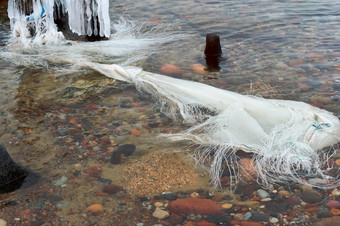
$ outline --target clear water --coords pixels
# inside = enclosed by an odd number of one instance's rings
[[[135,22],[134,26],[120,25],[118,38],[107,42],[50,45],[27,49],[16,48],[10,45],[11,35],[7,13],[6,1],[0,1],[0,50],[2,54],[0,60],[0,143],[5,145],[14,159],[20,163],[33,169],[42,175],[43,179],[37,187],[16,191],[9,197],[0,198],[20,200],[26,197],[38,203],[43,203],[36,196],[41,193],[59,195],[64,200],[45,208],[53,208],[68,221],[81,221],[85,208],[93,202],[102,202],[113,210],[119,201],[117,197],[98,197],[93,194],[102,188],[103,183],[89,180],[86,170],[95,165],[103,169],[102,177],[118,184],[123,183],[120,173],[121,169],[128,161],[116,167],[107,162],[116,144],[135,143],[138,151],[131,158],[136,159],[149,152],[187,150],[187,144],[174,144],[156,136],[169,131],[182,130],[184,126],[165,117],[149,97],[138,93],[134,88],[110,80],[96,72],[52,59],[69,57],[79,60],[91,60],[103,63],[120,63],[137,65],[148,71],[161,73],[162,64],[175,64],[182,72],[170,75],[196,81],[245,94],[254,94],[270,98],[291,99],[303,101],[328,110],[340,117],[340,5],[337,0],[319,1],[268,1],[264,0],[248,1],[166,1],[162,0],[136,1],[110,1],[110,14],[113,25],[123,14]],[[212,32],[220,35],[224,61],[220,62],[221,71],[198,74],[192,71],[191,64],[204,64],[205,34]],[[56,186],[52,183],[65,175],[68,179],[65,187]],[[0,217],[10,221],[21,215],[17,211],[12,218],[0,213]],[[164,43],[164,38],[176,34],[179,39]],[[115,51],[126,51],[126,56],[114,55]],[[18,202],[24,208],[34,208],[26,203]],[[159,43],[153,43],[152,36],[159,36]],[[74,177],[76,171],[83,172],[81,177]],[[56,215],[46,214],[54,221]],[[134,130],[140,131],[142,135],[135,135]],[[208,180],[196,186],[205,186]],[[66,135],[62,133],[64,128],[68,131]]]

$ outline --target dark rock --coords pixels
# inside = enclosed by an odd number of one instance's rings
[[[116,127],[122,126],[121,125],[121,123],[119,122],[115,122],[111,124]]]
[[[130,108],[134,106],[132,103],[121,103],[120,106],[122,108]]]
[[[167,200],[172,201],[176,200],[178,197],[176,193],[164,193],[159,196],[163,199]]]
[[[11,192],[20,188],[26,188],[35,184],[39,181],[40,177],[38,174],[29,169],[18,164],[14,162],[10,156],[5,148],[0,144],[0,194],[3,193]]]
[[[79,170],[75,170],[73,173],[74,176],[78,176],[81,175],[81,171]]]
[[[253,212],[252,215],[251,220],[259,222],[268,222],[269,220],[270,215],[268,214],[263,213],[259,212]]]
[[[120,146],[112,153],[110,161],[113,164],[119,164],[121,161],[121,155],[123,155],[127,157],[131,155],[132,155],[136,148],[137,147],[133,144],[126,144],[121,146]]]
[[[261,188],[260,185],[256,184],[249,184],[244,182],[240,182],[237,187],[235,191],[235,194],[239,194],[245,196],[247,196],[251,194],[258,189]]]
[[[148,201],[149,201],[149,198],[145,197],[140,197],[139,199],[141,203]]]
[[[320,211],[317,215],[318,218],[327,218],[328,216],[329,211]]]
[[[148,122],[147,125],[152,128],[157,128],[159,124],[157,123],[159,122]]]
[[[314,190],[311,189],[309,190],[304,191],[301,198],[304,202],[309,203],[317,203],[322,201],[322,197],[319,193]]]
[[[123,189],[120,187],[120,186],[112,184],[109,184],[105,186],[103,190],[105,193],[111,194],[115,194]]]
[[[278,213],[283,212],[287,210],[289,206],[290,205],[284,202],[272,201],[266,204],[266,209],[272,212]]]
[[[112,184],[112,180],[103,178],[101,177],[99,177],[98,180],[99,181],[106,184]]]
[[[224,215],[212,214],[213,215],[208,215],[207,219],[206,220],[211,223],[214,223],[218,225],[230,225],[230,220],[226,217],[228,216]]]

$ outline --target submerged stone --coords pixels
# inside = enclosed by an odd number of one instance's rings
[[[192,198],[186,198],[182,199],[179,199],[170,203],[168,206],[168,208],[171,212],[179,214],[188,214],[192,213],[197,214],[223,214],[222,208],[217,203],[213,201],[208,199]]]
[[[0,144],[0,193],[7,193],[22,188],[26,188],[33,185],[38,182],[40,176],[36,173],[29,169],[14,162],[5,148]]]
[[[121,155],[123,155],[127,157],[133,154],[136,148],[137,147],[133,144],[125,144],[120,146],[112,153],[110,161],[113,164],[119,164],[121,161]]]

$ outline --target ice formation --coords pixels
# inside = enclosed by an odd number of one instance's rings
[[[168,104],[173,112],[179,111],[183,119],[190,127],[182,133],[169,135],[172,140],[188,140],[200,146],[200,156],[213,156],[210,169],[213,184],[218,185],[222,170],[222,166],[229,161],[231,156],[235,157],[238,150],[255,154],[253,158],[256,170],[260,179],[259,182],[267,187],[270,183],[287,182],[296,182],[304,184],[309,183],[301,178],[301,174],[320,178],[325,184],[309,184],[318,187],[336,187],[340,185],[338,179],[325,175],[330,169],[327,160],[327,152],[323,148],[331,147],[340,142],[340,120],[331,113],[302,102],[261,98],[253,96],[247,96],[224,90],[200,83],[178,79],[162,75],[146,72],[139,68],[131,67],[123,67],[116,65],[106,65],[88,62],[85,65],[112,78],[134,84],[141,91],[149,93],[162,102]]]
[[[64,15],[68,15],[69,26],[70,30],[79,35],[85,35],[90,36],[92,35],[104,37],[110,37],[110,31],[109,0],[30,0],[9,0],[8,5],[8,15],[10,19],[11,28],[15,36],[25,38],[32,36],[38,37],[42,34],[52,35],[57,35],[57,29],[54,23],[54,19],[59,18]]]

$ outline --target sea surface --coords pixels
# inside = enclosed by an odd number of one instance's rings
[[[297,0],[284,1],[278,0],[211,1],[205,0],[176,1],[158,0],[136,1],[110,1],[110,12],[113,40],[90,43],[74,42],[64,42],[56,45],[44,44],[28,48],[17,47],[14,41],[7,16],[7,1],[0,0],[0,140],[15,161],[41,174],[41,181],[32,187],[0,195],[0,217],[12,224],[29,224],[33,222],[49,222],[53,225],[67,222],[76,225],[90,225],[100,220],[108,223],[117,222],[121,213],[128,214],[132,223],[140,222],[142,217],[133,218],[131,213],[136,211],[132,200],[136,197],[148,197],[168,191],[176,192],[180,189],[210,189],[209,178],[205,171],[197,167],[189,154],[194,150],[187,142],[173,143],[160,135],[186,130],[179,116],[174,118],[163,112],[156,100],[146,94],[140,93],[132,86],[109,79],[95,71],[60,61],[69,57],[73,59],[138,66],[147,71],[204,83],[243,94],[249,94],[270,98],[302,101],[327,110],[340,117],[340,5],[338,0],[317,1]],[[221,70],[207,71],[196,70],[206,66],[204,54],[205,38],[207,33],[215,33],[220,36],[223,58],[219,65]],[[130,156],[122,156],[119,164],[111,164],[112,153],[122,144],[134,144],[137,150]],[[170,168],[179,169],[163,182],[158,176],[167,171],[167,167],[160,167],[147,163],[154,161],[164,162],[168,157]],[[93,203],[99,203],[105,207],[105,214],[92,216],[85,211]],[[144,160],[146,176],[139,174],[141,185],[134,187],[132,183],[131,167],[142,172]],[[117,195],[108,195],[101,191],[108,184],[115,184],[125,190]],[[143,181],[150,173],[157,181]],[[192,178],[183,178],[182,172],[190,173]],[[176,161],[171,160],[164,152],[169,153]],[[173,178],[178,179],[179,183],[170,183]],[[52,61],[58,55],[58,61]]]

